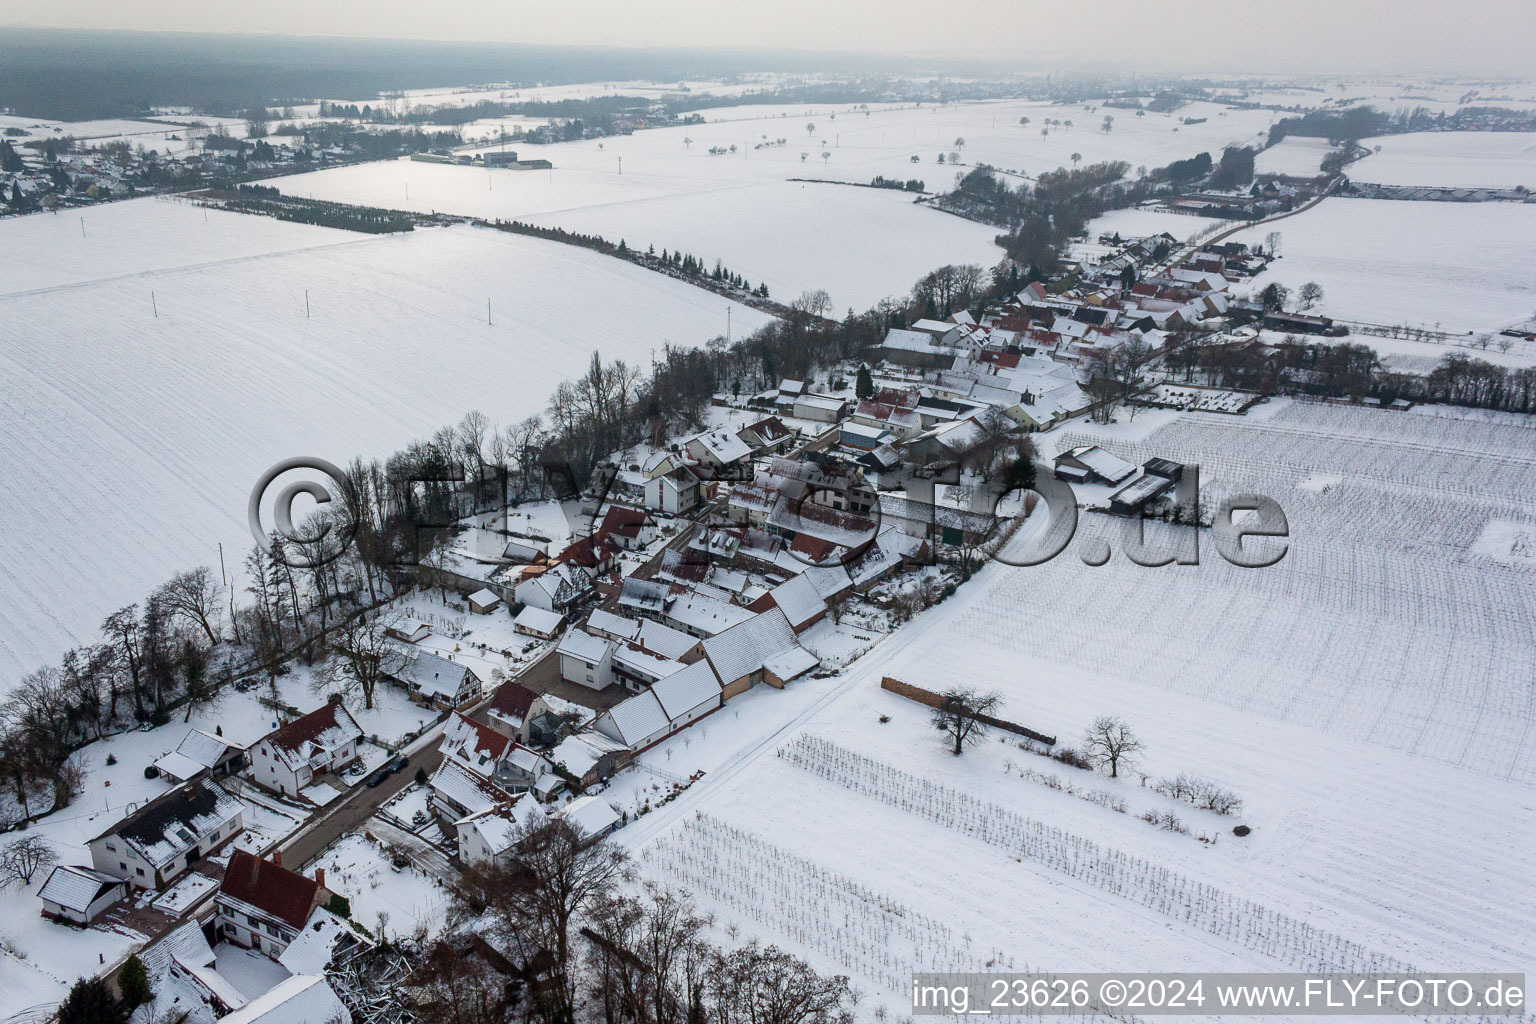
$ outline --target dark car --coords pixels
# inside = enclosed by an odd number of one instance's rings
[[[365,783],[367,787],[372,788],[376,787],[383,783],[387,778],[390,773],[384,768],[380,768],[372,773],[366,778]]]
[[[397,755],[387,762],[385,766],[390,774],[396,774],[408,767],[408,759],[402,755]]]

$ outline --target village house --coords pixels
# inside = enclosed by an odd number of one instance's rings
[[[324,869],[318,869],[313,879],[282,867],[280,852],[268,861],[242,849],[232,853],[214,900],[213,930],[223,940],[277,959],[299,935],[316,909],[325,906],[332,894],[325,886]]]
[[[819,662],[814,654],[800,646],[791,623],[781,609],[774,607],[704,641],[698,656],[709,663],[721,684],[723,700],[732,698],[760,682],[780,689],[788,682],[816,668]]]
[[[1056,456],[1054,463],[1054,472],[1057,478],[1068,482],[1118,484],[1128,479],[1135,473],[1136,467],[1095,445],[1085,445],[1070,449]]]
[[[84,925],[91,922],[107,908],[127,895],[127,881],[108,873],[83,866],[57,865],[50,873],[37,894],[43,905],[42,916]]]
[[[703,499],[702,479],[693,468],[687,465],[677,465],[662,473],[648,478],[644,486],[644,502],[647,508],[673,515],[682,515],[694,509]]]
[[[552,764],[577,780],[578,787],[582,789],[605,782],[632,760],[632,753],[626,745],[596,730],[578,733],[565,737],[548,752],[547,756]]]
[[[406,688],[414,702],[442,710],[452,710],[474,702],[482,696],[483,687],[479,677],[467,667],[424,649],[410,648],[405,650],[405,659],[390,675]]]
[[[699,661],[669,676],[642,692],[621,702],[598,717],[594,726],[596,731],[637,754],[718,709],[724,703],[719,680],[707,662]]]
[[[783,451],[793,439],[793,432],[776,416],[770,416],[737,430],[737,435],[752,448],[754,455],[772,455]]]
[[[564,627],[566,617],[561,613],[542,609],[528,604],[514,617],[514,632],[542,639],[551,640],[556,638]]]
[[[243,829],[244,805],[209,779],[200,776],[151,800],[88,842],[94,870],[119,878],[138,888],[160,888],[175,880],[213,851],[224,845]]]
[[[493,694],[486,711],[490,726],[498,732],[510,738],[518,738],[528,717],[531,708],[538,695],[516,680],[510,680],[501,684]]]
[[[594,589],[591,577],[584,568],[567,562],[553,565],[524,579],[515,586],[515,598],[520,605],[535,607],[550,612],[565,612],[572,606],[587,596]]]
[[[515,799],[471,814],[454,823],[457,854],[461,864],[468,867],[505,863],[515,852],[518,841],[531,830],[549,819],[542,805],[531,795],[524,795]]]
[[[320,777],[338,772],[358,759],[358,746],[363,734],[356,721],[339,699],[335,698],[313,711],[281,726],[258,741],[249,750],[251,779],[259,785],[296,798]]]
[[[164,755],[153,764],[161,777],[180,783],[205,773],[215,777],[222,777],[239,771],[244,765],[245,751],[243,747],[219,736],[194,728],[189,730],[175,750]]]

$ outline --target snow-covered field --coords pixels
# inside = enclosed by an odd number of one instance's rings
[[[1361,144],[1369,148],[1381,147],[1379,151],[1349,166],[1347,172],[1352,179],[1376,184],[1486,188],[1536,187],[1536,134],[1521,132],[1431,132],[1394,135],[1362,140]]]
[[[1255,172],[1261,175],[1272,174],[1310,178],[1321,174],[1320,164],[1323,158],[1335,148],[1328,140],[1320,138],[1287,137],[1274,146],[1261,151],[1255,158]]]
[[[6,683],[93,636],[99,620],[180,569],[202,564],[218,568],[221,541],[227,568],[236,573],[251,539],[244,514],[249,490],[268,466],[294,455],[315,455],[341,464],[356,454],[381,457],[477,408],[503,425],[541,411],[559,381],[584,368],[597,348],[607,360],[647,361],[662,344],[697,345],[726,330],[727,300],[637,267],[569,246],[467,227],[371,237],[210,212],[149,200],[88,211],[82,248],[66,249],[68,218],[39,215],[0,223],[0,281],[25,287],[0,296],[0,417],[8,443],[0,506],[9,525],[0,547],[0,678]],[[746,333],[766,317],[738,304],[731,315],[734,331]],[[99,266],[90,228],[103,220]]]
[[[866,184],[875,177],[923,180],[931,192],[945,190],[979,162],[1029,175],[1071,165],[1075,153],[1085,162],[1119,159],[1149,168],[1258,136],[1270,123],[1269,111],[1228,111],[1214,104],[1192,104],[1173,116],[1015,101],[837,111],[819,107],[735,107],[701,111],[708,123],[655,130],[600,140],[522,147],[524,156],[551,160],[554,171],[495,171],[404,160],[339,168],[272,180],[285,193],[400,208],[536,221],[660,249],[681,247],[711,263],[717,258],[755,283],[766,280],[774,296],[787,299],[808,288],[827,288],[836,310],[861,309],[906,287],[933,267],[950,261],[993,265],[1002,254],[992,241],[998,230],[913,205],[905,193],[788,182],[789,178],[819,178]],[[1042,134],[1046,119],[1075,122]],[[1115,116],[1112,132],[1100,130],[1104,115]],[[1182,125],[1182,117],[1205,117],[1202,124]],[[962,159],[958,168],[948,158],[957,151]]]
[[[1424,968],[1522,969],[1536,954],[1536,932],[1524,910],[1536,897],[1525,853],[1535,842],[1536,712],[1528,677],[1536,652],[1536,569],[1488,554],[1488,523],[1503,537],[1536,525],[1536,463],[1526,422],[1279,403],[1252,419],[1187,412],[1159,419],[1144,443],[1106,442],[1121,457],[1194,460],[1218,490],[1254,488],[1278,500],[1290,518],[1290,553],[1271,569],[1235,569],[1203,542],[1200,566],[1139,568],[1120,552],[1096,569],[1077,557],[1094,535],[1121,547],[1120,522],[1086,516],[1065,554],[1035,569],[989,565],[953,598],[902,629],[840,678],[797,682],[784,692],[750,693],[698,728],[688,749],[675,739],[646,757],[675,775],[708,767],[700,783],[619,833],[656,876],[690,888],[724,923],[792,948],[864,986],[868,1006],[901,1010],[911,969],[1346,969],[1377,956]],[[1097,714],[1123,716],[1147,744],[1142,769],[1152,781],[1184,771],[1214,779],[1243,798],[1242,812],[1228,818],[1153,794],[1137,772],[1115,781],[1042,759],[997,734],[958,760],[941,747],[923,708],[878,689],[882,674],[938,690],[959,684],[1003,693],[1003,716],[1074,743]],[[1113,891],[1082,862],[1101,856],[1150,868]],[[1190,833],[1165,831],[1140,819],[1143,811],[1174,812]],[[723,755],[721,736],[740,735],[751,717],[760,740]],[[1080,790],[1077,795],[1042,784],[1042,773]],[[1077,438],[1047,437],[1051,453]]]
[[[1385,325],[1409,324],[1455,332],[1494,331],[1531,315],[1536,299],[1536,204],[1415,202],[1328,198],[1311,210],[1294,217],[1239,233],[1233,240],[1258,245],[1271,229],[1282,233],[1281,258],[1251,283],[1254,293],[1276,280],[1295,291],[1310,280],[1325,288],[1320,311],[1335,318]]]

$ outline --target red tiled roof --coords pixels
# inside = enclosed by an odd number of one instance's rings
[[[537,694],[515,680],[506,682],[496,689],[488,707],[506,717],[525,718]]]
[[[305,743],[314,743],[328,730],[345,727],[337,713],[342,706],[339,699],[333,699],[326,704],[276,729],[264,739],[278,749],[293,751],[300,749]]]
[[[315,905],[320,886],[315,880],[258,857],[244,850],[235,850],[231,855],[220,889],[222,893],[258,908],[298,929],[303,928]]]

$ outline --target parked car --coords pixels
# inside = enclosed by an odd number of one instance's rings
[[[372,788],[376,787],[383,783],[387,778],[389,774],[386,768],[380,768],[372,773],[366,778],[365,783],[367,787]]]
[[[385,766],[390,774],[396,774],[405,769],[408,765],[408,759],[403,755],[396,755]]]

